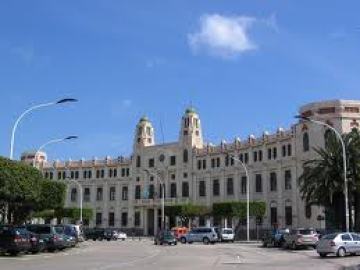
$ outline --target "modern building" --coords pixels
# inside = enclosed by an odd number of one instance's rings
[[[261,226],[269,228],[275,223],[280,227],[324,227],[324,222],[318,217],[325,215],[320,207],[304,205],[298,187],[298,179],[302,172],[302,164],[306,161],[317,157],[312,147],[324,145],[324,137],[327,131],[325,127],[301,120],[295,123],[287,130],[280,128],[273,135],[265,131],[259,139],[252,135],[243,141],[237,138],[231,143],[223,142],[219,145],[205,144],[199,114],[192,108],[188,108],[182,116],[178,142],[156,144],[154,129],[149,119],[142,117],[136,126],[133,145],[133,154],[129,157],[125,157],[72,161],[47,161],[45,153],[38,153],[36,163],[43,172],[44,176],[55,181],[63,181],[70,178],[79,182],[82,187],[84,207],[94,208],[94,219],[84,222],[90,226],[121,228],[126,231],[135,230],[146,235],[153,235],[161,225],[161,198],[160,182],[163,181],[165,186],[165,205],[171,205],[189,203],[210,206],[215,202],[238,201],[246,201],[247,180],[243,169],[239,162],[230,156],[234,156],[245,164],[250,174],[250,200],[266,201],[267,208]],[[344,100],[334,100],[307,104],[299,109],[299,114],[328,123],[341,132],[348,132],[353,128],[359,128],[360,120],[360,101]],[[79,191],[76,185],[69,183],[66,206],[77,207],[79,202]],[[224,221],[210,217],[195,219],[199,225],[215,224],[222,225]],[[31,163],[35,157],[34,153],[25,153],[21,159]],[[251,219],[251,227],[255,227],[255,221]],[[227,220],[228,226],[236,221]]]

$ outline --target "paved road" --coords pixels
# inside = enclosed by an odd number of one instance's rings
[[[360,269],[354,266],[360,265],[360,256],[355,256],[343,258],[329,257],[322,260],[314,250],[286,251],[273,248],[262,248],[255,244],[220,244],[204,246],[200,244],[169,246],[155,246],[148,239],[143,241],[107,242],[86,242],[80,247],[63,252],[49,253],[44,253],[36,255],[25,255],[17,257],[4,256],[0,257],[0,270],[7,270],[125,270],[130,269],[134,270],[171,269],[189,269],[193,270],[214,269],[249,269],[253,270],[260,269],[295,269],[308,270],[312,269],[321,270],[341,269],[345,266],[352,267],[344,269]]]

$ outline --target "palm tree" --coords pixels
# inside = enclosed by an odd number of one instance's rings
[[[306,161],[303,166],[303,173],[299,179],[300,190],[302,197],[307,204],[312,204],[324,206],[326,210],[327,221],[338,229],[344,229],[345,221],[343,189],[344,190],[343,168],[342,149],[341,144],[332,132],[327,134],[325,148],[313,148],[318,155],[317,159]],[[355,227],[360,228],[360,189],[359,185],[360,167],[360,135],[358,130],[354,129],[349,133],[344,135],[344,140],[347,152],[348,161],[349,197],[349,206],[355,201],[356,220]]]

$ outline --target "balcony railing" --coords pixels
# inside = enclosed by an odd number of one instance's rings
[[[162,200],[159,198],[155,198],[157,199],[138,199],[134,200],[134,202],[135,206],[160,206]],[[185,204],[190,202],[189,198],[165,198],[165,205],[169,206],[179,204]]]

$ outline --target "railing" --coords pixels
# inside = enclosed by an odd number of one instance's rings
[[[154,199],[138,199],[134,200],[135,207],[136,206],[160,206],[162,202],[161,203],[162,199],[158,198]],[[165,205],[168,205],[185,204],[190,202],[189,198],[165,198]]]

